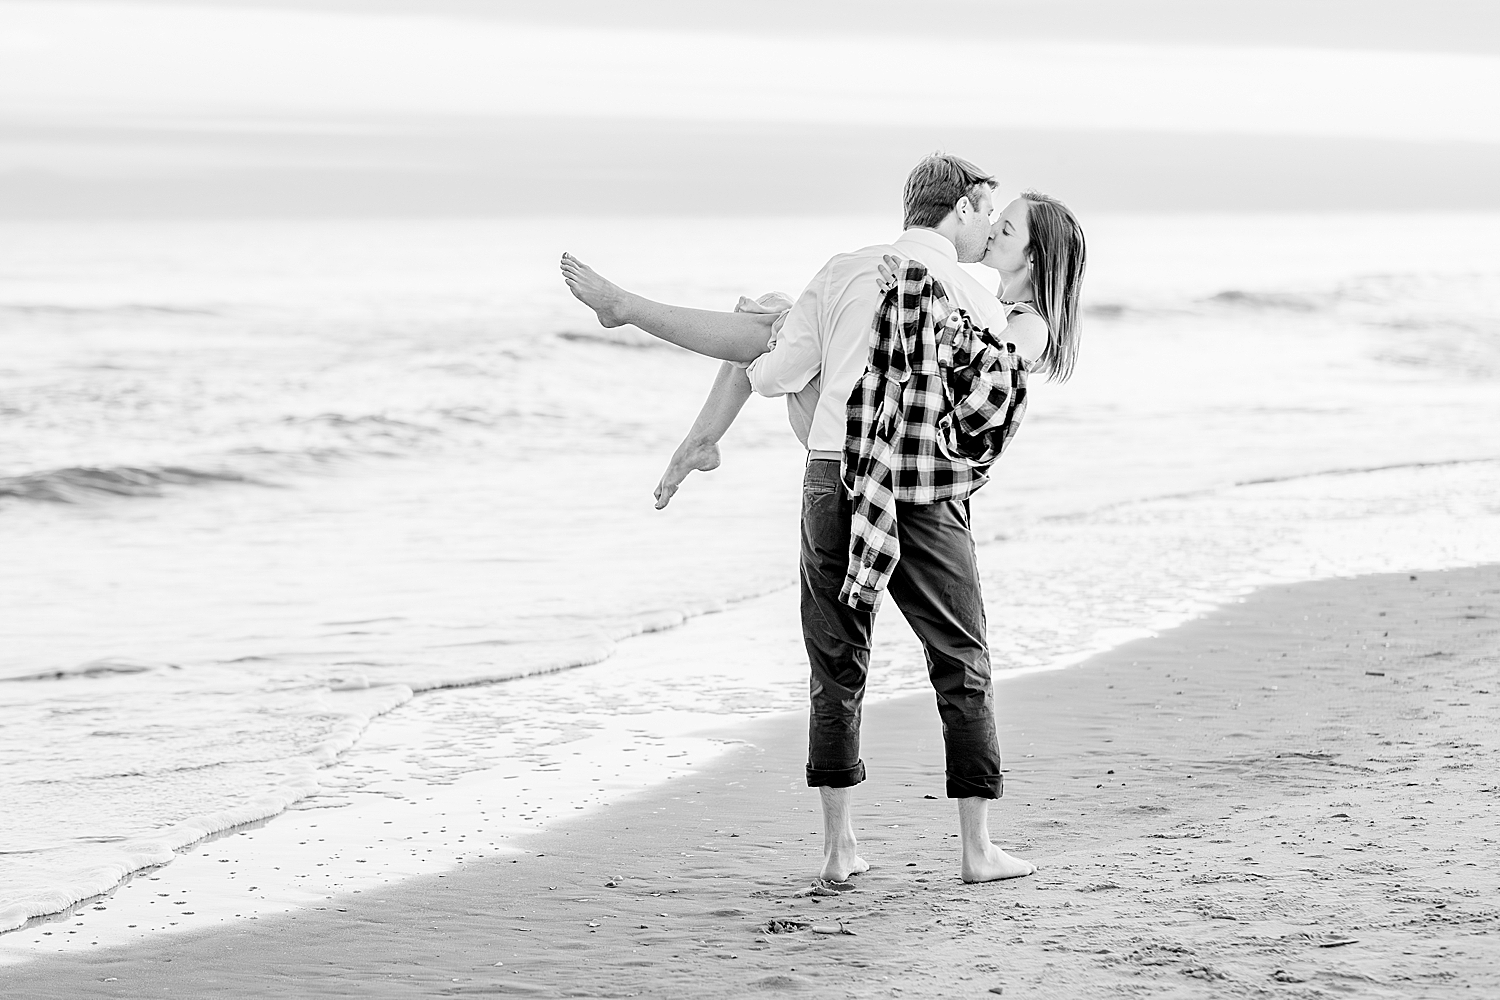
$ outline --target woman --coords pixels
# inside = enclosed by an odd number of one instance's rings
[[[654,302],[619,288],[570,255],[564,254],[561,264],[563,276],[573,294],[596,311],[602,325],[609,327],[631,324],[679,346],[725,361],[693,426],[675,452],[655,492],[657,509],[665,507],[691,470],[709,471],[720,465],[718,443],[752,391],[743,366],[766,352],[774,341],[776,322],[792,304],[785,296],[772,295],[753,301],[742,298],[734,313],[690,309]],[[1079,344],[1079,297],[1086,264],[1086,242],[1077,218],[1060,200],[1029,190],[1008,205],[995,221],[982,264],[1000,272],[999,299],[1009,307],[1004,339],[1014,344],[1032,372],[1045,372],[1053,381],[1067,380],[1075,368]],[[882,288],[892,287],[900,261],[888,255],[880,269]]]

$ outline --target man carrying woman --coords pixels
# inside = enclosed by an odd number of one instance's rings
[[[788,309],[743,301],[734,314],[688,309],[653,302],[616,287],[567,254],[561,264],[569,288],[609,326],[629,323],[670,342],[725,361],[708,400],[658,488],[658,506],[664,506],[689,471],[717,466],[717,443],[751,392],[787,396],[792,426],[808,450],[801,527],[801,618],[811,669],[807,783],[820,791],[824,822],[823,879],[840,883],[870,867],[859,855],[850,811],[853,788],[866,778],[860,751],[860,722],[878,592],[854,585],[850,550],[885,532],[889,551],[873,577],[892,597],[923,644],[943,726],[947,796],[958,800],[962,878],[970,883],[1026,876],[1036,869],[990,842],[987,812],[1003,789],[985,618],[967,500],[1011,434],[1024,402],[1026,372],[1070,375],[1077,353],[1077,300],[1084,267],[1084,236],[1072,214],[1056,200],[1028,192],[991,220],[995,180],[958,156],[929,156],[912,171],[905,188],[905,230],[895,242],[834,256]],[[998,443],[979,460],[951,454],[940,412],[901,402],[907,376],[889,379],[887,347],[922,349],[910,336],[914,316],[925,319],[928,354],[951,358],[953,330],[961,324],[984,361],[988,390],[998,403],[987,412]],[[887,515],[872,533],[871,483],[858,442],[891,420],[856,420],[855,390],[865,392],[868,410],[886,390],[910,433],[907,444],[883,442],[914,478],[903,493],[899,471],[881,493]],[[987,263],[1002,275],[999,300],[958,264]],[[948,354],[931,349],[945,336]]]

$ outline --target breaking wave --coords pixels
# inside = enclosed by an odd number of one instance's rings
[[[40,502],[77,503],[104,497],[149,497],[161,495],[166,487],[204,485],[230,482],[266,485],[260,481],[233,471],[197,469],[183,466],[142,467],[98,467],[78,466],[0,478],[0,496]]]

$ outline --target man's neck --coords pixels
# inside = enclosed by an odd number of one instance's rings
[[[910,227],[914,229],[934,233],[946,240],[957,252],[956,231],[956,224],[950,224],[946,219],[944,224],[937,227],[924,227],[920,226]]]
[[[914,231],[934,234],[942,239],[947,244],[957,260],[958,254],[957,247],[954,238],[942,228],[936,227],[909,227],[908,231]]]
[[[959,252],[959,221],[952,214],[931,228],[939,235],[953,245],[954,253]]]

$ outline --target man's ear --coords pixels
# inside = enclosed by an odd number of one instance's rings
[[[974,212],[974,207],[969,199],[966,195],[961,197],[955,204],[954,211],[957,217],[960,221],[964,220],[968,214]]]

